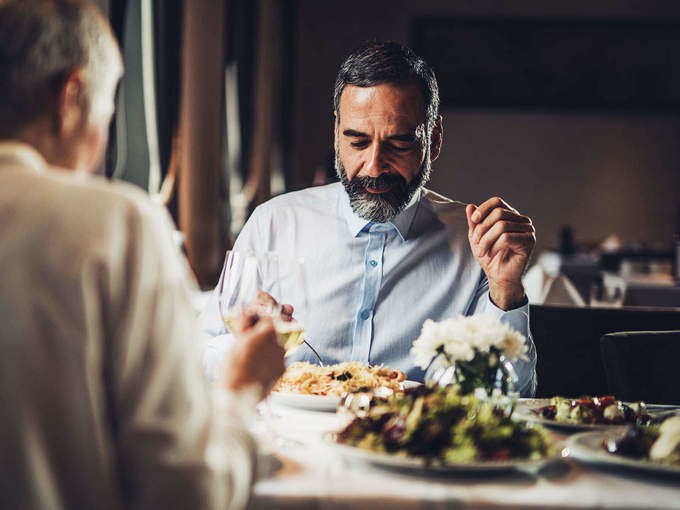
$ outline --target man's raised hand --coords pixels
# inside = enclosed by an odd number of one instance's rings
[[[518,306],[524,301],[525,295],[521,280],[536,242],[535,231],[530,218],[521,214],[499,197],[493,197],[480,205],[468,204],[466,210],[468,225],[468,237],[472,253],[486,274],[488,280],[491,299],[500,309],[509,310]]]

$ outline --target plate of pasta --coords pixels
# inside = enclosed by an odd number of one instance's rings
[[[269,399],[273,404],[310,410],[327,411],[335,411],[345,394],[384,388],[393,392],[401,392],[404,388],[420,384],[412,381],[406,381],[406,376],[403,372],[379,365],[369,365],[359,362],[345,362],[332,365],[320,366],[304,362],[297,362],[290,365],[275,385]]]

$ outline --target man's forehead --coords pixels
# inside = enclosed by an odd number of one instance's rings
[[[348,85],[344,87],[339,104],[341,122],[352,119],[356,121],[367,120],[379,120],[391,123],[415,127],[424,122],[425,117],[422,93],[418,86],[414,84],[401,85],[389,84],[380,84],[372,87],[363,87]]]

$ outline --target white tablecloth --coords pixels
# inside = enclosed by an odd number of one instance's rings
[[[347,461],[323,444],[322,433],[338,429],[340,422],[336,414],[299,410],[273,406],[269,419],[257,425],[264,434],[276,430],[280,438],[273,446],[275,453],[263,469],[270,472],[256,484],[250,509],[372,509],[387,508],[396,510],[407,509],[473,508],[477,509],[506,508],[557,508],[561,509],[606,508],[631,508],[680,509],[680,478],[645,475],[631,471],[609,471],[579,464],[572,460],[557,462],[545,468],[538,474],[520,473],[486,475],[475,473],[461,473],[443,476],[424,476],[411,473],[387,470],[355,461]]]

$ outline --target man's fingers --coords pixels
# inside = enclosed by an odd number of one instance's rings
[[[500,251],[507,250],[515,252],[529,251],[529,249],[535,244],[535,235],[533,232],[513,233],[505,232],[498,238],[488,251],[489,257],[494,258]]]
[[[254,301],[255,304],[269,305],[273,306],[277,304],[277,302],[271,295],[264,291],[259,290],[256,297]]]
[[[534,227],[529,223],[507,221],[505,220],[500,220],[495,223],[480,237],[477,236],[477,230],[476,228],[473,237],[472,243],[481,253],[485,253],[503,233],[510,233],[535,232]]]
[[[489,250],[500,238],[503,234],[520,233],[534,233],[534,227],[530,224],[526,223],[510,222],[502,220],[497,222],[488,230],[484,234],[478,242],[474,243],[479,256],[486,254]]]
[[[531,224],[531,220],[530,218],[507,209],[500,208],[496,208],[489,213],[480,223],[476,224],[472,230],[470,240],[473,242],[477,243],[487,231],[497,223],[503,221]]]
[[[465,209],[469,230],[473,230],[472,229],[474,225],[474,222],[472,222],[471,218],[477,207],[473,204],[468,204]]]
[[[478,223],[482,221],[492,210],[499,207],[510,210],[516,213],[517,211],[501,198],[499,197],[492,197],[477,207],[473,214],[472,213],[471,219],[474,223]]]

